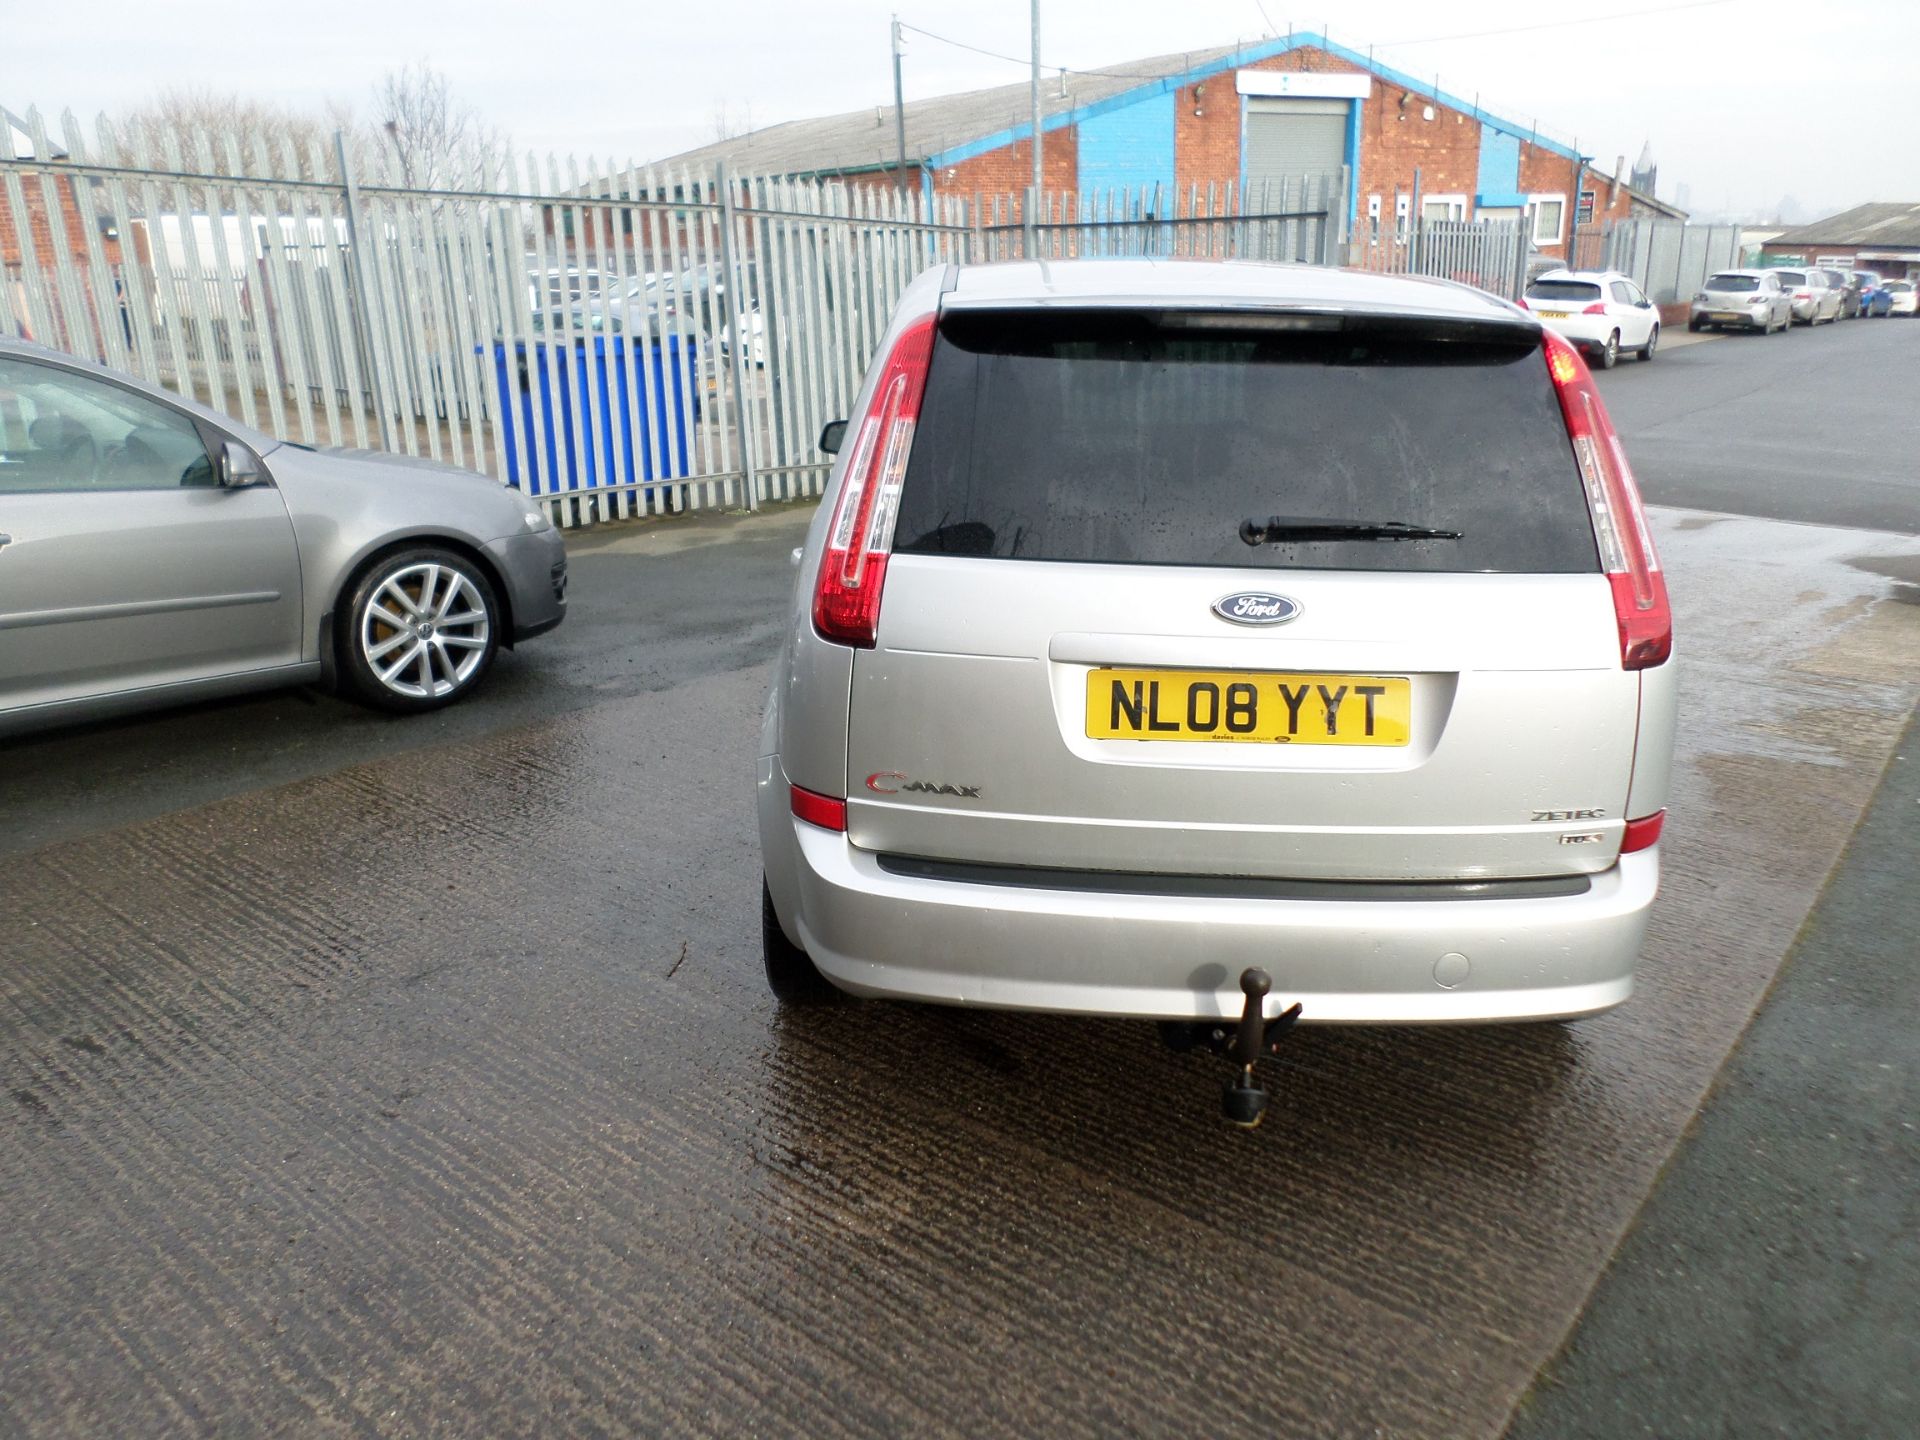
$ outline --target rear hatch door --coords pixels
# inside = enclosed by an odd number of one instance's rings
[[[856,653],[849,728],[849,836],[856,846],[896,854],[1005,864],[1139,872],[1370,879],[1494,878],[1594,871],[1612,863],[1633,760],[1639,679],[1622,670],[1611,592],[1600,567],[1578,471],[1534,329],[1516,323],[1473,331],[1425,322],[1312,320],[1308,329],[1190,312],[955,311],[942,321],[903,492],[875,647]]]

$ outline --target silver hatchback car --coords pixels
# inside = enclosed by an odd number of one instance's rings
[[[1741,269],[1716,272],[1708,277],[1689,305],[1689,331],[1729,327],[1758,331],[1764,334],[1785,333],[1794,321],[1791,292],[1783,287],[1776,271]]]
[[[565,615],[566,556],[561,538],[538,507],[481,475],[409,457],[288,445],[164,390],[36,346],[0,339],[0,734],[249,690],[330,680],[366,703],[401,712],[434,709],[466,695],[483,679],[498,649],[557,626]]]
[[[1629,468],[1587,366],[1527,312],[1460,285],[1324,269],[1228,262],[1078,261],[932,270],[908,288],[867,379],[800,561],[801,579],[765,713],[757,772],[766,973],[777,996],[798,999],[823,989],[967,1005],[1197,1021],[1243,1015],[1243,976],[1270,972],[1269,1012],[1297,1003],[1306,1022],[1473,1022],[1581,1016],[1627,999],[1657,881],[1677,703],[1667,591]]]

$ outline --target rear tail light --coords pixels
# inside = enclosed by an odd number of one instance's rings
[[[925,388],[936,322],[930,315],[906,329],[892,348],[859,428],[834,515],[814,595],[813,618],[816,629],[826,639],[862,648],[874,646],[887,561],[892,544],[900,493]]]
[[[1649,816],[1628,821],[1624,829],[1621,854],[1633,853],[1649,849],[1660,840],[1666,812],[1662,809]]]
[[[790,808],[795,817],[830,831],[845,833],[846,829],[846,800],[815,792],[793,784],[790,788]]]
[[[1635,670],[1661,665],[1672,655],[1672,622],[1667,592],[1645,513],[1627,460],[1588,368],[1569,344],[1549,331],[1545,337],[1545,355],[1580,469],[1603,566],[1612,586],[1624,669]]]
[[[1812,298],[1811,291],[1796,291],[1792,298],[1798,300],[1808,300]]]
[[[1585,315],[1605,315],[1607,311],[1606,304],[1602,302],[1597,302],[1584,308],[1581,313]]]

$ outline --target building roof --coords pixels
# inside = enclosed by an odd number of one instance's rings
[[[1815,244],[1895,247],[1920,247],[1920,202],[1883,202],[1862,205],[1815,222],[1781,231],[1765,243],[1787,245]]]
[[[1572,159],[1573,149],[1526,126],[1484,112],[1476,103],[1437,90],[1429,81],[1394,70],[1312,32],[1295,32],[1287,36],[1156,57],[1042,78],[1042,130],[1052,131],[1153,95],[1176,90],[1231,70],[1298,49],[1313,49],[1337,56],[1394,85],[1471,115],[1488,126]],[[663,163],[705,171],[721,161],[738,173],[764,175],[831,175],[891,168],[898,162],[893,108],[883,106],[776,124],[672,156]],[[1029,82],[1013,84],[906,102],[904,108],[908,165],[938,168],[1031,137]]]

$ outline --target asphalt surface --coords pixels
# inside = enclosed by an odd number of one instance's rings
[[[1632,1004],[1580,1027],[1300,1033],[1264,1130],[1249,1138],[1218,1127],[1219,1063],[1161,1052],[1146,1026],[877,1005],[777,1014],[759,978],[751,745],[803,514],[669,522],[580,540],[569,624],[502,664],[485,694],[425,725],[368,717],[326,698],[267,697],[0,747],[5,967],[0,969],[1,1434],[1047,1434],[1494,1435],[1566,1339],[1818,896],[1920,694],[1920,615],[1886,571],[1920,562],[1920,538],[1672,510],[1657,516],[1687,667],[1667,881]],[[1655,380],[1705,394],[1762,352],[1701,344],[1605,378],[1616,416]],[[1886,373],[1872,322],[1848,357],[1863,385]]]
[[[1645,497],[1655,504],[1910,534],[1920,533],[1920,411],[1914,395],[1920,368],[1920,320],[1883,318],[1793,328],[1771,336],[1731,334],[1661,352],[1650,365],[1626,358],[1601,380],[1606,403],[1627,444]],[[1899,577],[1920,584],[1920,573]]]
[[[1877,798],[1769,998],[1600,1288],[1570,1348],[1517,1416],[1508,1440],[1624,1440],[1628,1437],[1894,1437],[1920,1429],[1920,1044],[1920,971],[1914,964],[1920,914],[1920,726],[1908,727]]]

